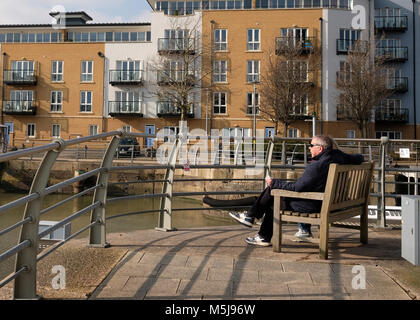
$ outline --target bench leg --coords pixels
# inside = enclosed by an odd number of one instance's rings
[[[320,258],[325,260],[328,259],[328,249],[329,229],[329,224],[322,221],[320,227],[320,233],[319,252],[319,256]]]
[[[281,250],[282,234],[282,226],[280,210],[281,197],[274,197],[273,216],[273,234],[272,239],[273,251],[276,252],[280,252]]]
[[[367,208],[362,215],[361,213],[360,220],[360,242],[363,244],[367,244],[368,242],[368,215]]]

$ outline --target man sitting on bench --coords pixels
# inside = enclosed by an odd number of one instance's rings
[[[270,242],[273,234],[273,197],[271,194],[271,189],[281,189],[299,192],[324,192],[328,175],[329,167],[331,163],[355,165],[361,164],[364,160],[363,155],[359,154],[350,155],[334,148],[335,142],[331,137],[324,135],[317,135],[312,138],[310,146],[312,161],[307,165],[303,174],[296,182],[289,182],[279,179],[273,179],[270,177],[266,177],[266,181],[268,186],[261,194],[249,210],[240,213],[234,212],[229,212],[230,216],[240,223],[248,227],[252,227],[255,220],[264,217],[258,234],[252,237],[248,237],[244,240],[249,244],[263,246],[271,246]],[[320,212],[322,202],[318,200],[301,199],[285,198],[281,208],[302,213],[316,213]],[[312,237],[311,228],[310,224],[298,223],[299,229],[295,235],[300,240],[304,240]]]

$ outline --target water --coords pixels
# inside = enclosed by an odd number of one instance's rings
[[[158,226],[158,213],[145,213],[143,214],[130,215],[107,220],[107,233],[122,232],[128,232],[137,230],[152,229]],[[226,225],[232,223],[228,220],[214,219],[203,213],[203,211],[177,211],[173,213],[172,222],[172,226],[176,228],[183,228]],[[111,217],[119,214],[140,211],[156,209],[160,209],[160,198],[152,199],[127,200],[109,203],[107,206],[107,217]],[[41,216],[41,220],[59,221],[84,208],[92,203],[92,195],[88,195],[72,200],[65,204],[48,212]],[[22,220],[25,206],[23,205],[0,214],[0,231]],[[17,244],[19,235],[20,228],[19,228],[0,237],[0,254]],[[175,208],[189,208],[202,207],[202,202],[196,199],[182,198],[174,198],[172,206]],[[90,212],[89,211],[71,222],[71,226],[72,234],[76,232],[85,226],[90,223]],[[0,263],[0,280],[13,271],[15,260],[13,256]],[[46,196],[44,200],[44,204],[43,208],[47,208],[54,204],[67,198],[70,195],[56,194]],[[0,206],[12,201],[26,195],[24,194],[0,193]],[[87,237],[90,231],[86,230],[82,233],[77,237]]]

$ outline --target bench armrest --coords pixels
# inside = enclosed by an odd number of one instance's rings
[[[271,190],[271,196],[277,196],[295,198],[309,199],[316,200],[321,200],[321,202],[324,198],[324,193],[316,192],[297,192],[280,189],[275,189]]]

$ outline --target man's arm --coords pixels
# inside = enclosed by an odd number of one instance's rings
[[[302,176],[298,180],[293,182],[289,182],[279,179],[272,179],[271,185],[271,189],[282,189],[292,191],[300,192],[307,191],[311,191],[319,180],[319,174],[317,167],[313,164],[309,164],[306,168]]]

